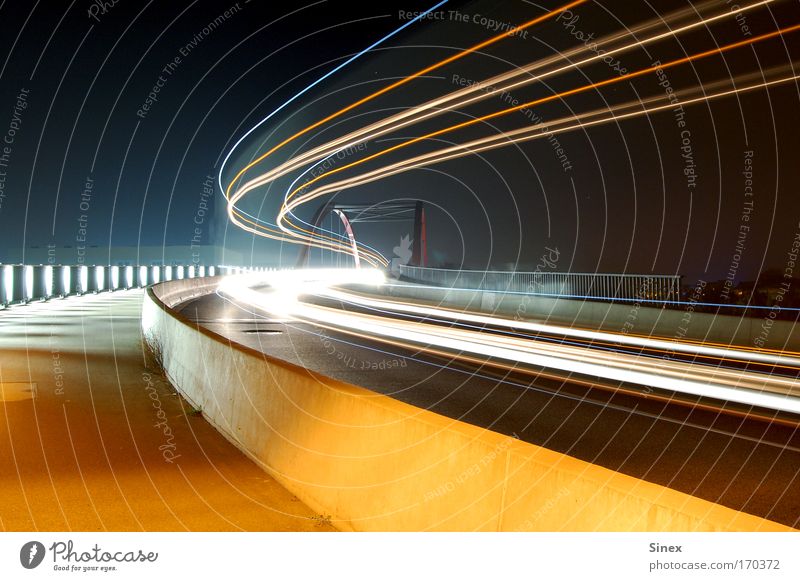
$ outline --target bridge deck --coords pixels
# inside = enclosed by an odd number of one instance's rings
[[[114,531],[161,530],[331,530],[330,526],[242,454],[179,397],[161,375],[145,368],[140,338],[141,291],[123,291],[15,307],[0,314],[0,455],[0,530],[110,530]]]

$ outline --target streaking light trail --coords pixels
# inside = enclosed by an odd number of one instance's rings
[[[329,175],[341,172],[394,151],[461,129],[505,115],[513,112],[531,108],[539,105],[591,90],[614,84],[660,70],[670,68],[748,45],[781,35],[800,30],[800,24],[756,37],[678,59],[662,64],[649,67],[621,76],[589,84],[573,89],[524,103],[429,133],[403,142],[345,165],[334,168],[312,179],[301,187],[296,189],[288,194],[287,200],[302,190]],[[285,206],[279,215],[279,225],[284,232],[296,234],[283,224],[283,218],[287,212]],[[313,192],[298,197],[298,200],[306,201],[314,197]],[[314,192],[319,195],[319,191]]]
[[[795,25],[626,74],[543,97],[415,137],[322,173],[299,185],[300,177],[322,160],[343,150],[488,98],[498,93],[534,83],[590,64],[602,58],[639,48],[736,15],[728,10],[684,24],[688,10],[679,11],[660,20],[647,22],[629,31],[598,40],[598,46],[605,49],[586,56],[588,49],[582,46],[562,55],[538,61],[521,68],[469,86],[390,116],[294,156],[264,173],[237,186],[247,171],[264,161],[273,153],[298,137],[399,86],[509,36],[515,31],[530,27],[583,2],[572,2],[428,67],[367,96],[311,125],[276,145],[238,172],[226,189],[229,217],[239,227],[254,234],[283,241],[291,241],[359,256],[369,264],[386,266],[388,262],[377,250],[332,232],[314,232],[297,223],[306,223],[293,216],[298,207],[326,194],[358,186],[403,172],[501,147],[543,137],[542,127],[526,127],[448,147],[379,167],[362,174],[311,188],[316,183],[364,163],[449,133],[519,111],[634,78],[659,70],[667,69],[797,31],[800,25]],[[547,123],[548,134],[561,133],[661,112],[671,108],[664,94],[657,97],[586,113],[580,113]],[[237,208],[237,204],[249,193],[297,170],[303,170],[288,190],[274,224],[247,218]],[[689,98],[682,92],[681,104],[686,106],[797,80],[797,75],[789,74],[740,87],[741,77],[732,81],[734,88],[709,93],[706,86],[694,88],[700,95]],[[666,24],[669,30],[653,34],[641,40],[619,44],[624,40]],[[763,0],[740,8],[738,13],[765,6],[777,0]],[[698,12],[704,12],[712,3],[700,5]],[[682,25],[670,26],[671,21]]]
[[[375,170],[317,188],[297,198],[284,206],[279,215],[279,222],[288,214],[304,203],[329,193],[355,187],[407,171],[482,152],[507,146],[513,143],[523,142],[612,122],[616,122],[672,109],[674,105],[667,103],[659,106],[643,107],[648,102],[639,102],[627,104],[561,119],[552,122],[545,128],[536,126],[519,129],[449,147],[384,166]],[[800,75],[792,75],[779,79],[714,93],[707,93],[702,96],[690,99],[681,99],[681,104],[685,107],[695,104],[714,100],[797,80]],[[288,228],[282,227],[285,231],[289,232]]]
[[[464,313],[394,300],[371,298],[334,287],[343,283],[364,285],[378,289],[384,280],[379,269],[356,269],[277,271],[259,275],[228,277],[220,285],[218,293],[239,303],[280,318],[303,322],[350,335],[406,348],[417,348],[473,363],[496,365],[515,370],[544,368],[584,376],[593,377],[798,414],[800,410],[800,388],[794,378],[728,367],[701,366],[685,361],[645,356],[637,352],[611,351],[572,344],[542,341],[528,335],[499,334],[468,328],[443,326],[427,320],[474,323],[507,329],[616,343],[628,346],[715,357],[725,361],[769,363],[791,369],[796,375],[800,368],[799,354],[779,354],[736,348],[709,347],[675,340],[667,340],[517,321],[475,313]],[[313,304],[314,299],[330,299],[373,309],[369,314]],[[417,320],[405,320],[397,316],[410,314],[424,318]],[[269,285],[268,293],[254,288]]]
[[[222,191],[225,191],[222,179],[226,166],[231,156],[246,138],[281,111],[293,102],[313,88],[332,76],[356,60],[413,24],[422,20],[430,13],[445,5],[449,0],[443,0],[438,3],[364,49],[351,57],[314,81],[286,101],[261,120],[243,135],[233,146],[224,159],[220,167],[218,179],[219,185]]]
[[[263,225],[257,221],[252,221],[241,214],[235,207],[235,201],[231,201],[231,190],[246,171],[289,143],[308,132],[344,114],[349,111],[417,78],[513,35],[548,19],[565,10],[573,8],[586,2],[586,0],[575,0],[555,10],[546,13],[508,31],[491,38],[421,70],[382,89],[360,100],[309,126],[278,144],[238,172],[228,186],[223,190],[228,200],[228,210],[230,219],[241,228],[259,235],[269,238],[286,241],[297,241],[292,238],[283,236],[280,230],[276,230],[269,224]],[[332,239],[327,243],[321,243],[312,239],[307,241],[308,245],[324,248],[328,248],[332,246],[340,251],[348,251],[346,244]],[[380,255],[372,257],[367,250],[365,258],[372,263],[386,264],[386,260]],[[245,223],[253,225],[248,227]],[[233,149],[238,146],[240,140]]]

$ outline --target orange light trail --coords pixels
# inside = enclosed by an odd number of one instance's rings
[[[373,93],[298,132],[280,143],[242,169],[230,183],[226,191],[226,197],[229,201],[229,213],[234,223],[253,233],[278,240],[305,243],[311,246],[347,253],[351,252],[351,246],[336,238],[309,230],[292,222],[287,216],[298,206],[327,192],[326,186],[302,195],[296,195],[324,178],[417,143],[524,109],[606,86],[624,80],[639,77],[659,69],[666,69],[799,30],[799,24],[678,59],[661,65],[648,67],[622,76],[604,80],[561,92],[476,118],[408,140],[340,167],[324,172],[287,193],[277,219],[278,230],[244,217],[235,207],[236,202],[254,187],[266,184],[287,171],[286,166],[300,163],[300,159],[309,158],[313,153],[308,152],[253,180],[232,195],[230,190],[246,171],[291,141],[313,129],[393,89],[479,49],[489,45],[583,2],[573,2],[423,69]],[[726,12],[610,51],[605,54],[612,54],[667,37],[709,22],[731,16],[731,12]],[[368,133],[376,127],[385,127],[391,120],[412,116],[415,110],[423,109],[438,101],[446,101],[469,91],[460,90],[423,105],[412,111],[399,114],[351,134]],[[373,265],[387,263],[381,254],[359,245],[359,255]],[[590,57],[580,62],[543,73],[536,80],[584,64],[598,57]],[[311,150],[329,153],[330,148],[352,138],[345,136]],[[336,184],[351,187],[365,182],[355,182],[356,177]],[[765,0],[741,8],[747,10],[769,3],[774,0]],[[235,218],[240,218],[254,227],[243,226]],[[509,86],[515,86],[533,81],[526,79]],[[404,122],[401,126],[420,121],[419,117],[414,120]],[[383,129],[372,137],[397,128]],[[467,103],[486,96],[470,97]],[[496,78],[509,79],[510,72]],[[508,140],[512,142],[530,139],[530,137]],[[613,115],[607,121],[621,118]],[[513,131],[504,135],[510,136],[518,132]],[[428,112],[422,119],[434,115]],[[360,140],[369,139],[360,134]],[[536,63],[522,69],[535,67]],[[380,174],[380,169],[370,173]],[[576,114],[575,119],[584,116]],[[387,172],[384,177],[394,174]]]
[[[491,45],[548,19],[556,14],[574,8],[588,0],[575,0],[562,6],[498,35],[427,67],[357,101],[296,133],[278,144],[240,170],[229,184],[224,193],[226,199],[230,200],[230,192],[234,185],[248,170],[268,157],[292,141],[314,129],[354,109],[419,77],[460,59],[468,55]],[[293,238],[284,236],[282,230],[277,230],[249,219],[232,206],[229,206],[229,214],[236,217],[253,226],[256,230],[246,228],[247,230],[265,237],[282,241],[296,242]],[[341,252],[347,252],[349,247],[337,239],[322,235],[321,238],[328,239],[328,243],[316,242],[313,238],[305,241],[312,246],[326,249],[334,246]],[[383,257],[368,250],[361,249],[362,257],[372,264],[388,264]]]
[[[607,109],[585,113],[552,121],[545,129],[535,127],[518,129],[445,148],[410,158],[346,179],[324,185],[297,198],[287,206],[286,213],[290,212],[299,205],[335,190],[339,191],[368,183],[407,171],[458,158],[522,142],[612,122],[618,122],[671,109],[673,105],[669,102],[659,106],[643,107],[647,102],[620,105]],[[705,95],[690,99],[681,99],[681,105],[686,106],[768,87],[797,80],[800,75],[792,75],[787,77]],[[665,101],[664,96],[656,99],[656,101]],[[635,110],[628,112],[623,112],[631,108]]]
[[[345,170],[422,141],[506,115],[510,113],[574,95],[614,84],[621,81],[639,77],[657,70],[662,70],[732,50],[766,40],[770,38],[800,30],[799,24],[748,39],[678,59],[656,66],[648,67],[628,74],[581,86],[527,102],[482,116],[411,139],[343,166],[337,167],[319,175],[294,190],[288,195],[287,200],[291,198],[298,192],[325,177]]]
[[[308,237],[296,234],[298,230],[312,237],[313,233],[291,222],[286,218],[286,214],[300,205],[314,198],[309,194],[299,196],[295,203],[287,204],[296,194],[325,177],[335,174],[419,142],[509,114],[513,112],[529,108],[549,102],[617,83],[621,81],[639,77],[652,72],[669,68],[739,48],[796,31],[800,28],[799,24],[761,35],[684,57],[656,66],[647,67],[624,75],[592,83],[527,102],[482,116],[408,140],[340,167],[335,168],[323,173],[291,191],[284,202],[278,217],[278,224],[282,231],[308,240]],[[296,229],[293,231],[283,225],[285,221]]]
[[[225,194],[229,198],[230,191],[234,184],[249,169],[299,137],[320,126],[417,78],[456,61],[468,55],[498,42],[530,27],[547,20],[556,14],[576,7],[588,0],[575,0],[560,7],[528,21],[516,27],[480,43],[420,70],[381,89],[349,105],[294,134],[278,144],[240,170],[227,187]]]

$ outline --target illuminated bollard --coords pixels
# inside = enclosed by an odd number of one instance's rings
[[[209,266],[207,272],[208,272],[208,276],[215,276],[216,270],[214,266]]]
[[[113,290],[111,278],[111,267],[99,265],[95,267],[96,292],[100,292]]]
[[[79,267],[66,265],[56,266],[54,281],[55,282],[54,295],[64,297],[78,293],[78,271]]]
[[[143,288],[148,285],[149,269],[145,266],[134,267],[134,271],[135,277],[134,286],[137,288]]]
[[[198,268],[198,276],[201,277],[205,277],[206,275],[206,268],[204,265],[200,265]]]
[[[23,292],[22,297],[24,303],[30,302],[32,298],[33,288],[33,266],[27,265],[23,265],[22,269],[23,273]]]
[[[152,284],[160,283],[163,279],[163,266],[156,265],[151,267],[151,272]]]
[[[22,265],[12,265],[11,268],[12,273],[10,281],[10,287],[11,291],[9,304],[23,302],[25,299],[25,267]]]
[[[26,283],[30,284],[30,287],[26,289],[27,300],[46,300],[49,296],[47,288],[47,269],[49,268],[44,265],[27,266],[28,272],[26,279]]]
[[[196,277],[196,268],[193,264],[188,267],[187,277],[191,279]]]
[[[46,265],[44,268],[45,301],[58,295],[56,291],[58,286],[57,278],[59,273],[58,267],[51,265]]]
[[[166,265],[164,271],[164,279],[165,281],[169,281],[173,280],[173,267],[168,265]]]
[[[93,291],[97,293],[102,291],[106,289],[105,280],[105,269],[103,266],[95,265],[90,268],[90,276],[94,278],[93,285]]]
[[[13,302],[13,265],[3,265],[0,271],[0,302],[3,306],[7,306]]]
[[[129,289],[134,288],[134,267],[129,265],[124,267],[124,288]]]
[[[92,285],[91,282],[91,278],[94,278],[89,276],[89,267],[84,265],[78,266],[78,294],[81,295],[91,292]]]
[[[81,267],[86,269],[86,274],[85,278],[82,270],[81,277],[81,282],[86,285],[82,287],[84,293],[95,293],[99,292],[98,278],[97,273],[97,266],[90,266],[88,267]]]
[[[121,289],[121,275],[119,266],[112,266],[109,268],[110,272],[110,283],[109,290],[114,291]]]

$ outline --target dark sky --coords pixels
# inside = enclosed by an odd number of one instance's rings
[[[0,215],[0,243],[6,251],[25,246],[54,244],[75,246],[81,215],[87,215],[87,242],[99,245],[185,245],[190,242],[206,176],[215,175],[221,154],[253,123],[315,78],[313,70],[360,49],[375,35],[383,35],[397,26],[397,18],[389,8],[358,10],[344,2],[281,3],[256,1],[136,2],[121,0],[104,11],[88,0],[32,3],[14,0],[0,3],[0,126],[10,125],[19,93],[28,91],[9,161]],[[159,77],[163,77],[155,104],[139,115]],[[89,207],[80,207],[88,178],[93,185]],[[203,29],[228,10],[230,14],[208,35]],[[163,69],[180,58],[167,74]]]
[[[6,2],[0,5],[0,63],[0,131],[18,125],[8,157],[0,216],[2,249],[73,244],[84,214],[88,241],[99,246],[188,245],[206,177],[216,175],[221,155],[252,125],[314,79],[404,22],[403,14],[426,8],[432,3],[391,2],[360,9],[344,1],[284,5],[272,2],[119,2],[103,11],[91,2]],[[558,270],[681,273],[691,280],[725,278],[738,251],[737,280],[751,279],[767,268],[783,269],[799,224],[800,92],[791,84],[685,108],[685,127],[679,127],[673,111],[558,135],[569,168],[546,139],[414,171],[341,193],[346,202],[422,198],[429,202],[429,245],[432,261],[478,268],[532,268],[549,246],[561,250]],[[516,24],[557,6],[556,2],[482,1],[448,3],[441,18],[416,25],[299,99],[249,140],[249,154],[388,83],[493,35],[481,19]],[[579,46],[581,34],[600,38],[693,6],[702,14],[716,14],[728,9],[723,1],[706,5],[667,0],[652,4],[621,1],[589,4],[573,11],[578,20],[550,22],[430,74],[293,143],[285,155],[324,141],[344,131],[458,88],[459,79],[478,80]],[[667,71],[668,85],[677,90],[722,89],[790,74],[800,51],[798,32]],[[617,65],[631,71],[800,22],[800,4],[787,0],[770,7],[620,56]],[[534,111],[545,120],[665,94],[655,73],[550,103]],[[231,230],[221,221],[208,240],[244,251],[246,262],[282,257],[290,263],[296,251]],[[615,76],[613,67],[602,63],[515,91],[513,97],[525,101]],[[497,97],[367,145],[371,153],[398,141],[505,106]],[[441,138],[455,142],[523,126],[532,120],[519,113]],[[356,235],[388,253],[411,225],[390,228],[363,225]],[[282,181],[247,201],[246,209],[270,220],[288,183]],[[681,131],[689,130],[694,186],[688,184]],[[753,197],[745,196],[745,159],[752,161]],[[160,74],[164,80],[152,107],[142,110]],[[228,9],[230,14],[210,34],[201,31]],[[424,142],[410,153],[428,151],[438,143]],[[746,223],[742,217],[748,201],[754,202]],[[91,200],[80,205],[89,180]],[[180,58],[168,75],[163,68]],[[16,106],[22,92],[26,109]]]

